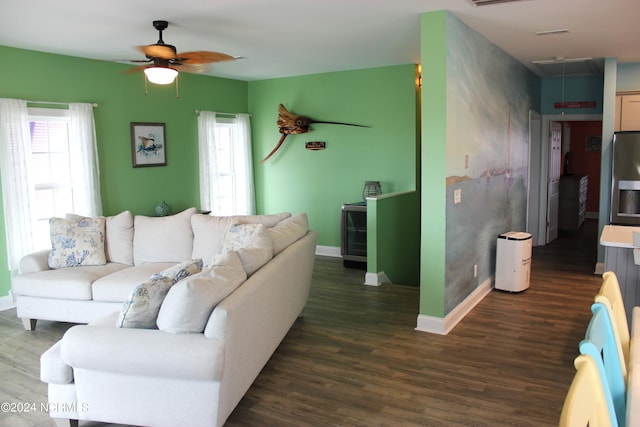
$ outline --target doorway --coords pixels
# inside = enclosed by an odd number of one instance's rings
[[[549,243],[557,238],[558,234],[558,225],[560,194],[560,182],[562,161],[562,142],[567,138],[563,138],[563,124],[560,122],[552,121],[549,125],[549,131],[547,144],[549,149],[547,190],[547,197],[546,230],[545,229],[546,238],[545,243]]]
[[[594,218],[598,217],[600,174],[600,153],[598,142],[601,138],[602,114],[584,114],[582,115],[547,115],[542,118],[541,142],[538,146],[532,145],[532,159],[537,156],[540,160],[540,168],[531,167],[531,180],[532,188],[537,187],[538,200],[531,196],[533,207],[537,206],[537,224],[531,224],[531,231],[534,237],[534,246],[540,246],[550,243],[547,239],[549,197],[548,182],[552,171],[549,164],[550,152],[549,136],[552,122],[561,122],[567,129],[570,137],[563,135],[564,141],[562,147],[562,154],[569,152],[569,164],[568,173],[589,175],[587,202],[587,218]],[[597,132],[588,126],[595,126],[600,128]],[[564,162],[561,166],[562,173],[564,173]],[[597,157],[597,165],[592,164]],[[589,121],[590,125],[582,124]],[[587,127],[586,131],[581,130]]]

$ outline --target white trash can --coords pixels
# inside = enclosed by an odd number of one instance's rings
[[[511,231],[500,235],[497,240],[495,288],[501,290],[512,292],[521,292],[528,288],[530,283],[530,273],[532,250],[532,235],[528,233]]]

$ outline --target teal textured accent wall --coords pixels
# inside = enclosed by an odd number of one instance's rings
[[[538,104],[537,77],[517,61],[448,12],[435,12],[422,15],[422,51],[423,69],[428,70],[423,77],[422,197],[421,294],[420,314],[443,318],[483,283],[495,274],[495,243],[498,235],[509,230],[523,231],[526,225],[528,158],[528,113]],[[461,193],[460,203],[453,201],[456,190]],[[478,276],[474,277],[474,265],[478,265]]]
[[[557,115],[563,112],[566,114],[602,114],[603,108],[603,75],[591,75],[589,76],[558,76],[542,78],[541,95],[541,115]],[[582,101],[594,101],[596,104],[594,108],[565,108],[561,109],[553,107],[555,103],[568,102],[580,102]]]

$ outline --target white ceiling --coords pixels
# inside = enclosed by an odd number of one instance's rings
[[[601,72],[602,57],[617,57],[619,63],[640,62],[640,0],[520,0],[516,2],[477,7],[468,0],[336,0],[154,0],[60,0],[54,1],[0,0],[0,45],[108,61],[144,59],[134,47],[157,42],[158,34],[151,24],[154,19],[169,20],[169,27],[163,34],[164,41],[177,47],[178,51],[211,50],[245,58],[237,61],[215,64],[208,74],[244,80],[253,80],[419,62],[419,19],[422,12],[446,9],[541,76],[547,72],[533,65],[532,60],[593,57]],[[537,36],[535,32],[568,28],[569,34]]]

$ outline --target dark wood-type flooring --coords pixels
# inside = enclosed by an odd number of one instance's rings
[[[415,331],[419,299],[418,289],[410,286],[387,285],[372,287],[362,285],[364,271],[344,268],[340,259],[317,257],[310,300],[305,310],[228,420],[228,426],[556,426],[564,399],[574,373],[573,360],[591,314],[590,307],[602,279],[594,274],[596,260],[597,222],[590,219],[577,234],[563,234],[550,245],[534,248],[530,288],[522,293],[512,294],[494,290],[486,297],[446,336]],[[46,402],[46,385],[39,381],[39,356],[72,325],[40,321],[35,332],[25,332],[12,309],[0,313],[0,402]],[[28,413],[0,413],[0,426],[51,426],[47,413],[36,411]],[[81,423],[80,426],[107,426],[102,423]]]

